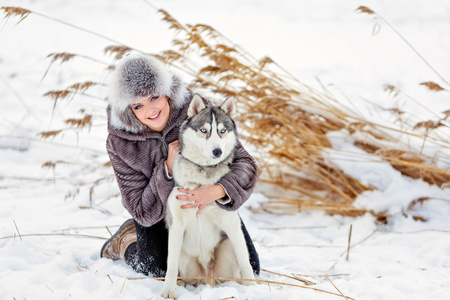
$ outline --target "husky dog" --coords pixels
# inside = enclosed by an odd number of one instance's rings
[[[179,141],[181,153],[174,162],[173,169],[173,174],[176,186],[168,197],[167,207],[166,224],[169,230],[168,265],[162,296],[166,298],[174,297],[178,274],[183,277],[221,277],[247,279],[254,279],[253,271],[249,261],[249,256],[244,236],[241,227],[240,217],[236,211],[228,211],[221,208],[215,202],[207,206],[199,212],[193,209],[180,209],[180,201],[175,198],[180,194],[178,187],[194,189],[202,185],[212,185],[216,183],[226,174],[230,171],[229,166],[233,159],[233,152],[238,140],[233,119],[237,113],[234,99],[230,97],[225,100],[221,106],[206,107],[200,96],[195,94],[188,109],[188,117],[181,127]],[[188,284],[196,285],[204,283],[211,283],[210,280],[190,279],[184,281]]]

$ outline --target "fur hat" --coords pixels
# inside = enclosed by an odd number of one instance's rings
[[[128,52],[119,60],[113,73],[110,84],[110,93],[108,100],[110,107],[110,124],[117,129],[124,130],[136,134],[148,130],[147,126],[141,123],[135,116],[130,106],[136,98],[151,95],[166,95],[169,99],[169,104],[174,108],[180,108],[186,102],[185,98],[189,95],[189,91],[179,76],[173,73],[159,60],[154,57],[148,56],[135,52]]]

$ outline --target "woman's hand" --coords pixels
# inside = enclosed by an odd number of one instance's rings
[[[172,177],[172,170],[174,162],[180,151],[179,145],[179,141],[177,140],[175,140],[175,141],[169,144],[168,147],[168,156],[166,160],[166,164],[169,176]]]
[[[197,207],[198,211],[202,210],[203,208],[217,200],[222,198],[226,196],[226,193],[223,187],[219,183],[214,185],[203,185],[195,189],[191,189],[179,188],[178,190],[186,195],[178,195],[176,199],[184,201],[192,203],[182,205],[181,208],[193,208]]]

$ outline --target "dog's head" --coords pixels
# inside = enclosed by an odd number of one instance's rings
[[[237,135],[234,119],[236,115],[236,106],[234,98],[229,97],[219,106],[206,107],[200,96],[195,94],[191,102],[188,111],[188,118],[183,125],[180,132],[180,146],[182,156],[195,163],[204,166],[216,165],[232,155],[237,142]]]

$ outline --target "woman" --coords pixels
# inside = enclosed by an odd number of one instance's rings
[[[172,179],[172,165],[179,152],[178,141],[179,128],[187,116],[187,110],[193,95],[177,75],[170,72],[166,66],[154,58],[135,53],[128,53],[118,63],[111,82],[112,90],[107,111],[108,119],[108,129],[107,148],[121,193],[123,204],[133,218],[125,222],[119,229],[102,247],[101,257],[113,259],[122,259],[136,271],[157,277],[165,276],[167,265],[168,232],[164,223],[167,198],[175,185]],[[216,185],[202,186],[194,190],[180,189],[185,194],[178,196],[182,208],[191,209],[196,207],[200,210],[214,201],[225,210],[236,210],[249,198],[257,179],[257,168],[253,159],[239,143],[235,151],[234,159],[230,166],[231,172],[222,178]],[[259,258],[246,228],[242,222],[242,228],[247,244],[251,264],[255,274],[259,274]]]

